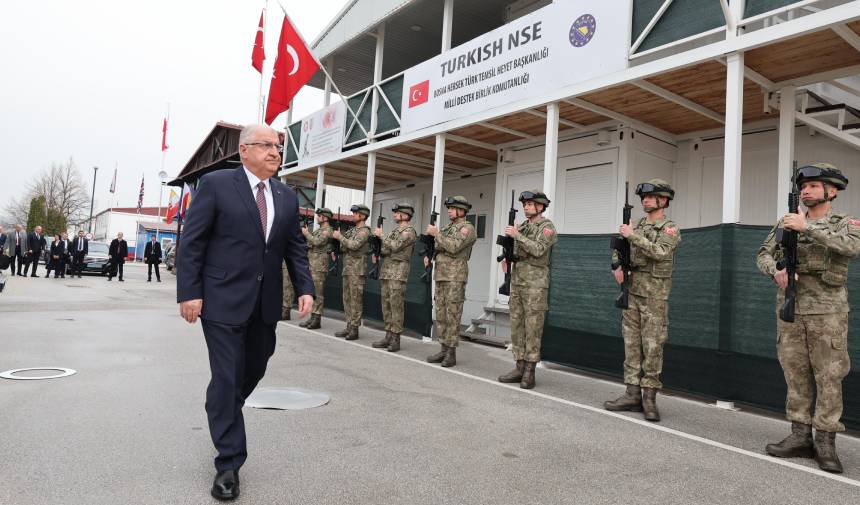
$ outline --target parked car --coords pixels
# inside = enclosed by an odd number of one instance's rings
[[[82,273],[95,273],[103,276],[107,274],[110,266],[109,255],[109,244],[102,242],[89,241],[88,247],[89,251],[83,262]],[[71,273],[72,267],[70,263],[67,267],[67,274]]]

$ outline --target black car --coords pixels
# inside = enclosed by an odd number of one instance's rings
[[[108,274],[110,265],[108,252],[109,248],[108,243],[89,241],[88,246],[89,253],[85,256],[82,268],[82,273],[95,273],[103,276]],[[70,263],[67,267],[67,274],[71,274],[72,267]]]

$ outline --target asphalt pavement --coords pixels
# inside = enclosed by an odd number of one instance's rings
[[[635,414],[606,412],[600,405],[624,391],[620,384],[550,365],[539,369],[535,391],[497,383],[494,377],[511,369],[511,355],[503,349],[465,342],[458,349],[458,366],[448,369],[422,362],[438,345],[404,337],[400,354],[369,348],[381,332],[362,327],[360,341],[348,342],[332,336],[344,323],[327,316],[320,331],[303,330],[294,321],[279,323],[277,348],[261,387],[294,386],[330,394],[330,404],[303,411],[245,410],[250,455],[241,472],[242,495],[237,504],[691,504],[860,504],[860,439],[842,435],[836,440],[847,472],[839,477],[819,471],[813,460],[778,460],[764,455],[764,444],[782,439],[790,427],[785,420],[752,412],[724,410],[700,401],[669,395],[659,396],[663,423],[647,423]],[[163,283],[147,283],[145,266],[127,265],[124,284],[94,276],[64,280],[11,278],[0,298],[1,371],[29,367],[67,367],[78,373],[61,379],[30,381],[0,380],[0,504],[214,504],[209,495],[214,454],[206,423],[204,396],[209,377],[207,355],[200,325],[189,325],[177,316],[174,276],[163,273]]]

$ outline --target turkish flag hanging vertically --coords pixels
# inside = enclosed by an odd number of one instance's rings
[[[261,15],[252,52],[252,65],[258,72],[263,73],[263,63],[265,59],[264,44],[264,20],[265,8],[261,14]]]
[[[167,122],[167,118],[164,118],[163,123],[163,127],[162,132],[163,132],[161,148],[162,152],[166,151],[169,147],[166,142],[166,137],[168,125]]]
[[[292,99],[320,68],[319,64],[293,26],[288,16],[285,15],[279,40],[278,52],[271,81],[265,118],[266,124],[271,124],[279,114],[287,110]]]

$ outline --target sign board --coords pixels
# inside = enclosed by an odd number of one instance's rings
[[[298,148],[298,159],[300,164],[313,164],[315,160],[340,153],[343,147],[343,138],[345,119],[345,106],[343,102],[337,102],[303,119],[302,124],[301,136]]]
[[[406,133],[492,109],[523,99],[542,94],[628,68],[627,38],[631,0],[614,0],[610,2],[597,2],[586,0],[565,0],[545,7],[439,55],[404,72],[404,87],[401,118],[401,132]]]

